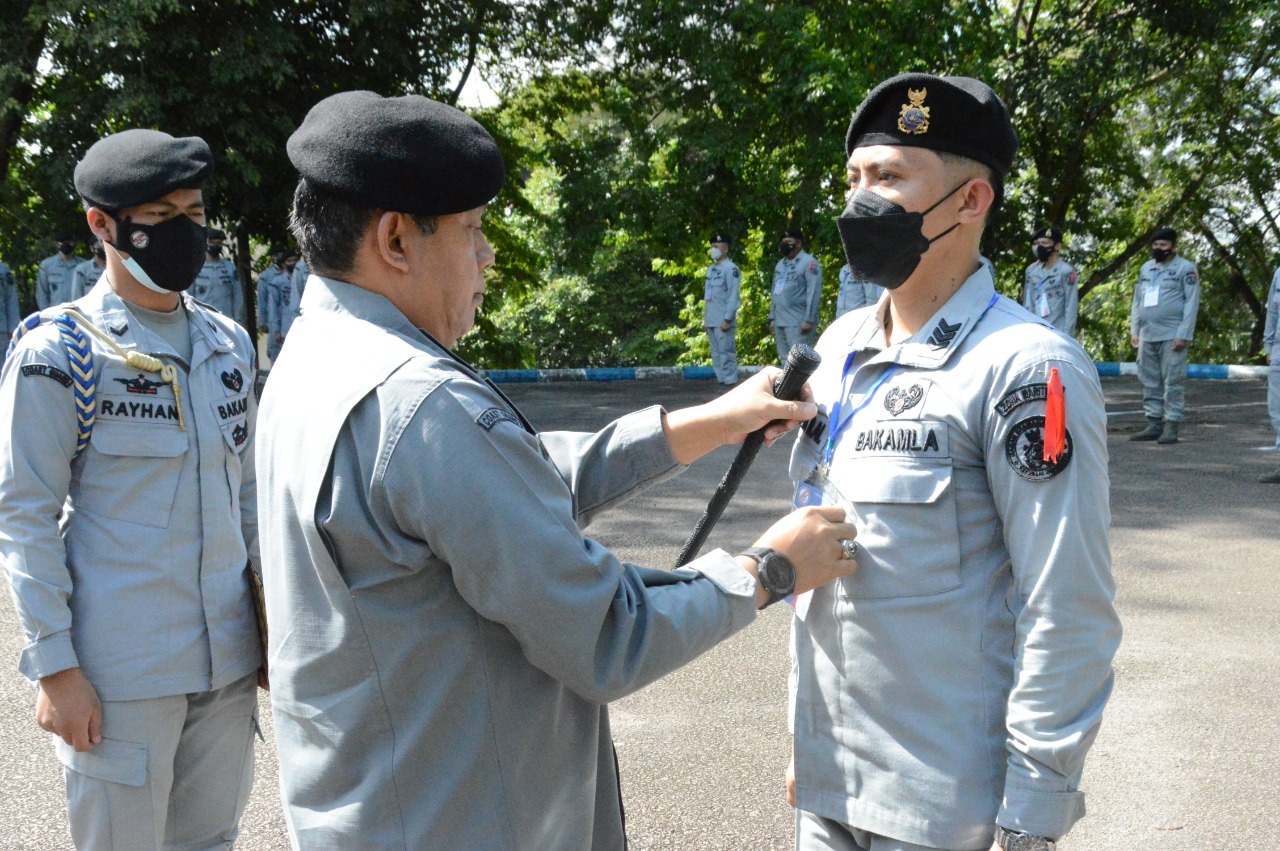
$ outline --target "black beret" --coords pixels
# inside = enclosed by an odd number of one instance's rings
[[[287,142],[288,157],[307,183],[360,207],[427,216],[457,214],[487,204],[497,195],[505,179],[504,163],[494,138],[478,123],[456,108],[418,95],[386,98],[365,90],[334,94],[314,106]]]
[[[211,228],[208,233],[208,240],[225,240],[226,236],[225,232],[216,228]]]
[[[1158,229],[1152,234],[1150,242],[1154,242],[1158,240],[1165,240],[1176,244],[1177,240],[1177,231],[1168,227],[1163,227]]]
[[[1032,241],[1044,238],[1048,238],[1055,243],[1061,243],[1063,240],[1063,234],[1061,230],[1055,227],[1047,226],[1036,231],[1032,238]]]
[[[268,251],[268,256],[286,253],[286,247],[280,244],[273,244]]]
[[[798,229],[792,228],[783,232],[782,238],[791,238],[801,242],[803,242],[803,237],[801,231]]]
[[[175,190],[200,187],[212,174],[214,169],[213,156],[209,146],[199,137],[176,138],[164,132],[147,129],[131,129],[105,137],[92,145],[74,171],[74,184],[78,193],[89,205],[111,210],[117,210],[157,200]]]
[[[730,236],[722,232],[718,232],[712,236],[710,240],[711,243],[719,243],[732,244],[733,240]]]
[[[882,145],[921,147],[973,159],[991,168],[1001,180],[1008,173],[1018,147],[1018,139],[1007,110],[993,90],[980,80],[964,77],[942,77],[912,72],[883,81],[867,97],[854,114],[846,138],[846,154],[859,147]]]

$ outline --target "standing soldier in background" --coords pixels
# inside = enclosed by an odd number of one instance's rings
[[[68,232],[64,232],[56,238],[58,253],[44,259],[39,265],[36,292],[37,305],[42,310],[50,306],[79,298],[84,293],[75,291],[75,269],[83,261],[74,255],[76,240]]]
[[[120,851],[231,848],[253,783],[253,739],[257,724],[256,688],[262,657],[247,571],[258,557],[256,523],[254,352],[247,332],[186,294],[200,266],[207,232],[201,186],[213,172],[213,156],[204,140],[134,128],[95,142],[74,171],[90,228],[109,248],[104,284],[75,302],[26,321],[0,379],[0,550],[26,640],[18,670],[38,686],[35,715],[64,767],[69,825],[76,848]]]
[[[206,259],[191,288],[191,295],[243,326],[247,323],[243,293],[234,263],[223,256],[225,233],[219,229],[210,229],[205,255]]]
[[[1055,227],[1045,227],[1036,232],[1031,243],[1035,261],[1027,267],[1024,280],[1023,307],[1069,336],[1075,336],[1078,312],[1077,270],[1060,257],[1063,237],[1061,230]]]
[[[307,262],[303,259],[296,259],[295,264],[290,274],[290,289],[288,294],[287,307],[284,312],[283,333],[287,335],[288,329],[300,314],[300,302],[310,271]]]
[[[284,274],[278,279],[279,287],[279,325],[277,346],[282,345],[296,316],[293,310],[293,277],[299,264],[305,266],[300,260],[300,253],[298,249],[287,249],[284,256],[283,265]]]
[[[1273,276],[1266,300],[1266,314],[1263,347],[1269,363],[1268,378],[1268,409],[1272,426],[1277,436],[1275,448],[1280,452],[1280,267]],[[1280,483],[1280,465],[1276,470],[1263,475],[1259,480],[1264,483]]]
[[[0,329],[4,332],[6,341],[0,349],[0,367],[4,363],[8,337],[16,328],[22,317],[20,310],[16,280],[9,266],[0,260]]]
[[[76,267],[74,289],[77,299],[89,292],[98,281],[106,269],[106,249],[100,239],[94,238],[90,245],[93,257],[81,263]]]
[[[1148,421],[1147,428],[1129,438],[1136,441],[1156,441],[1160,444],[1177,443],[1179,423],[1184,419],[1184,394],[1190,343],[1194,334],[1200,294],[1197,266],[1176,253],[1177,232],[1165,226],[1154,233],[1150,245],[1152,259],[1143,264],[1135,291],[1131,311],[1131,346],[1138,350],[1137,362],[1139,379],[1144,389],[1144,411]]]
[[[711,238],[710,256],[713,262],[706,272],[704,291],[704,327],[709,339],[712,362],[718,380],[722,385],[731,386],[737,382],[738,372],[736,353],[736,318],[740,303],[740,269],[727,257],[732,243],[731,237],[718,233]]]
[[[797,228],[783,232],[779,246],[782,257],[775,268],[769,317],[771,331],[774,335],[780,362],[785,364],[790,349],[797,343],[814,344],[821,300],[821,269],[815,258],[804,250],[801,232]]]
[[[851,266],[846,263],[839,272],[839,286],[836,310],[836,319],[847,313],[859,308],[876,304],[885,289],[877,284],[859,280],[854,276]]]
[[[267,335],[267,353],[270,360],[274,361],[279,351],[283,338],[280,332],[281,294],[288,289],[288,274],[283,266],[287,249],[281,245],[276,245],[271,248],[269,256],[272,263],[260,273],[258,280],[258,322],[260,331]]]

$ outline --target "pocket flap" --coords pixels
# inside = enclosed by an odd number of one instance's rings
[[[97,451],[105,455],[143,457],[176,457],[182,455],[188,448],[187,434],[176,428],[164,428],[105,422],[99,417],[92,434],[91,444]]]
[[[60,762],[69,769],[98,780],[136,787],[145,786],[147,769],[147,746],[142,744],[104,738],[89,752],[79,752],[59,737],[54,737],[55,747]]]
[[[836,483],[841,495],[853,503],[926,504],[934,503],[949,488],[952,472],[951,466],[945,464],[929,465],[898,463],[883,459],[851,463],[847,473]]]

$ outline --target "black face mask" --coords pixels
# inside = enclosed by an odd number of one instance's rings
[[[106,256],[106,251],[105,247],[101,245],[98,245],[93,248],[93,253],[96,258],[105,260]]]
[[[207,253],[214,258],[220,257],[223,250],[223,245],[211,245],[207,245]]]
[[[59,242],[58,244],[59,252],[64,255],[70,255],[73,253],[75,246],[75,242]]]
[[[1035,245],[1033,249],[1035,257],[1041,262],[1045,262],[1053,255],[1055,248],[1050,246]]]
[[[188,216],[180,214],[156,225],[142,225],[126,219],[117,221],[117,239],[112,246],[131,255],[123,261],[127,269],[145,286],[156,291],[180,292],[190,287],[203,266],[207,244],[207,227],[196,223]]]
[[[900,205],[869,190],[855,189],[851,194],[844,214],[836,219],[846,258],[856,278],[883,286],[887,289],[896,289],[909,278],[932,243],[958,227],[959,222],[931,239],[923,236],[922,228],[925,216],[970,181],[965,180],[923,212],[908,212]]]
[[[1171,249],[1162,249],[1152,248],[1150,252],[1152,257],[1156,262],[1161,263],[1167,261],[1172,254]]]
[[[784,242],[780,242],[779,247],[780,252],[783,257],[789,256],[798,246],[794,243]]]

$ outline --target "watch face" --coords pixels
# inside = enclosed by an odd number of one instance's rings
[[[794,591],[796,578],[794,568],[790,561],[784,556],[777,552],[767,555],[760,564],[759,571],[764,587],[772,594],[784,597],[789,595]]]

